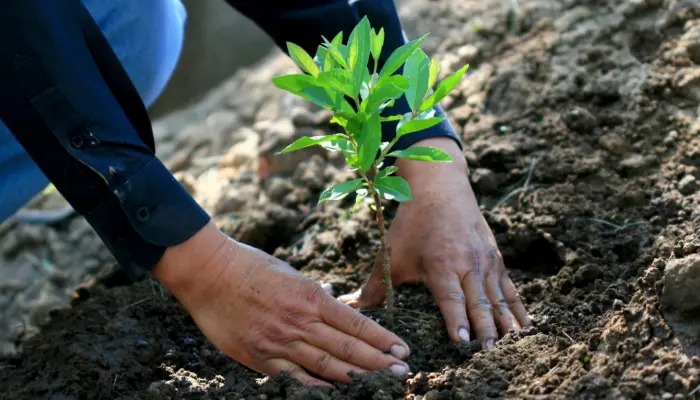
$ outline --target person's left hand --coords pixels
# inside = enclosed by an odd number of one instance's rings
[[[533,324],[506,270],[494,237],[479,209],[475,196],[468,181],[466,161],[458,146],[450,138],[434,138],[419,142],[415,146],[433,146],[444,150],[454,158],[451,163],[429,163],[397,159],[398,173],[408,181],[412,191],[413,200],[401,204],[387,236],[391,251],[392,282],[395,286],[409,282],[424,282],[434,296],[443,315],[449,337],[456,342],[468,341],[475,336],[486,349],[493,348],[499,331],[503,334]],[[386,295],[386,289],[382,279],[382,254],[377,257],[372,273],[362,288],[353,293],[341,296],[340,300],[356,308],[374,307],[382,303]]]

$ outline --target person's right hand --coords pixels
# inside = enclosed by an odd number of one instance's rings
[[[349,371],[359,373],[387,368],[399,376],[408,372],[408,365],[400,359],[406,359],[410,352],[406,343],[354,309],[336,300],[317,283],[305,277],[285,263],[261,251],[227,238],[212,222],[183,244],[168,249],[153,271],[154,275],[165,284],[184,306],[207,338],[224,353],[251,369],[272,376],[285,371],[306,385],[328,385],[327,381],[350,381]]]

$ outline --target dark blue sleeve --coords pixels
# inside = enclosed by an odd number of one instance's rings
[[[2,0],[0,4],[0,117],[49,179],[79,214],[87,219],[127,273],[134,278],[142,276],[156,264],[167,247],[181,243],[193,235],[208,222],[209,217],[155,156],[155,146],[149,118],[144,105],[116,56],[80,0]]]
[[[311,54],[315,53],[324,35],[329,40],[342,30],[346,38],[355,26],[366,16],[374,28],[378,29],[383,27],[385,31],[385,42],[380,65],[397,48],[405,43],[404,32],[393,0],[302,0],[273,2],[257,1],[227,0],[230,4],[252,20],[266,32],[282,50],[286,52],[286,42],[292,42],[302,47]],[[396,143],[396,148],[404,149],[421,140],[436,137],[450,137],[462,148],[459,136],[449,122],[446,120],[431,128],[404,136]],[[386,115],[404,114],[411,111],[405,97],[401,97],[392,108],[385,110]],[[389,141],[395,136],[397,122],[383,123],[383,141]],[[435,107],[437,116],[445,116],[443,109],[439,105]]]

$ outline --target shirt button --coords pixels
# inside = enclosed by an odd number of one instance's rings
[[[84,143],[84,138],[81,136],[83,135],[76,135],[72,137],[71,136],[70,142],[72,147],[79,149],[83,147]]]
[[[150,212],[148,208],[146,207],[140,207],[137,211],[137,217],[138,221],[143,222],[145,222],[150,216]]]

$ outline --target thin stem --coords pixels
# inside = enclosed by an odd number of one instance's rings
[[[386,231],[385,222],[383,214],[383,208],[379,194],[372,183],[370,183],[370,189],[372,192],[376,210],[375,217],[378,225],[383,259],[382,263],[383,269],[383,281],[386,287],[387,294],[386,297],[386,303],[388,322],[391,327],[393,324],[394,292],[391,275],[390,256],[391,258],[391,249],[386,239]]]

